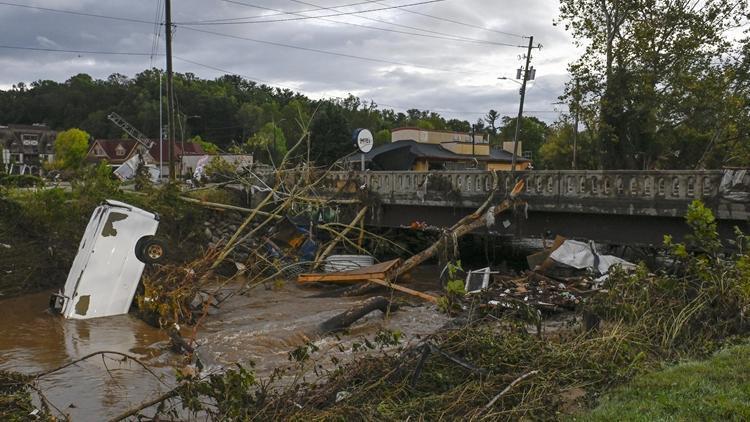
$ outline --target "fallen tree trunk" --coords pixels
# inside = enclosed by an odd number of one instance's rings
[[[360,303],[346,311],[327,320],[320,324],[319,328],[322,333],[326,334],[342,330],[348,327],[366,315],[376,310],[380,310],[384,314],[397,309],[397,305],[393,304],[383,296],[378,296],[366,300]]]
[[[498,180],[497,175],[493,173],[495,179],[493,191],[482,205],[473,213],[463,218],[449,229],[443,232],[438,240],[426,249],[406,260],[395,272],[394,280],[436,255],[449,239],[457,239],[478,229],[487,224],[489,214],[493,218],[510,209],[517,204],[516,199],[525,186],[524,180],[519,181],[514,187],[508,198],[496,206],[490,207],[498,188]],[[370,282],[369,283],[328,293],[327,295],[350,296],[364,295],[384,286]]]
[[[406,260],[402,266],[397,271],[397,276],[404,274],[436,255],[449,239],[457,239],[478,229],[486,225],[486,218],[487,214],[482,215],[476,215],[474,219],[465,220],[463,224],[444,232],[438,240],[426,249]],[[492,208],[488,212],[496,216],[509,209],[515,204],[510,200],[505,200],[500,204]]]
[[[480,228],[487,223],[488,216],[494,217],[509,209],[515,204],[515,200],[525,186],[525,182],[522,180],[516,183],[508,198],[498,205],[493,207],[491,205],[498,190],[498,178],[497,173],[493,173],[493,189],[491,193],[485,201],[476,211],[469,215],[464,217],[442,234],[438,241],[426,249],[406,260],[402,266],[397,270],[397,276],[404,274],[435,255],[443,245],[445,245],[449,238],[457,239]]]

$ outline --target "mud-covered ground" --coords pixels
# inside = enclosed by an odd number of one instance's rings
[[[124,364],[116,358],[95,358],[67,368],[44,379],[41,384],[49,400],[79,421],[106,419],[159,394],[174,385],[175,375],[172,366],[183,366],[182,357],[169,351],[168,337],[164,331],[151,327],[133,315],[126,315],[88,320],[65,320],[46,311],[49,293],[47,291],[0,300],[0,324],[3,334],[0,338],[0,369],[31,373],[51,369],[92,352],[110,350],[134,355],[154,369],[164,380],[159,381],[131,362]],[[330,366],[332,357],[344,362],[352,353],[353,344],[375,336],[382,328],[403,332],[403,345],[408,345],[433,332],[447,321],[448,317],[436,311],[435,307],[404,297],[406,305],[386,318],[377,310],[356,323],[348,332],[335,336],[322,336],[315,330],[319,323],[347,309],[365,298],[309,298],[319,290],[299,287],[294,283],[288,282],[268,287],[260,286],[242,296],[237,295],[226,301],[202,323],[197,332],[197,355],[208,370],[240,363],[248,366],[252,363],[258,376],[265,379],[277,368],[291,365],[288,357],[291,350],[310,343],[320,348],[319,355],[327,358],[321,364]],[[436,289],[435,274],[437,267],[427,267],[419,270],[413,277],[414,287],[427,291]],[[193,327],[183,327],[183,336],[193,335]]]

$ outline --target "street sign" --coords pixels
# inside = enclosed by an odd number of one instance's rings
[[[367,153],[372,150],[374,144],[373,137],[372,133],[367,129],[357,129],[354,133],[354,140],[356,145],[362,153]]]

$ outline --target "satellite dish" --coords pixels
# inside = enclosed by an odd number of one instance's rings
[[[371,151],[373,147],[374,143],[374,138],[371,132],[367,129],[360,129],[355,129],[353,139],[355,144],[362,153],[367,153]]]

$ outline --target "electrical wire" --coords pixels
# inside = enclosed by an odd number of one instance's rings
[[[313,12],[323,10],[320,8],[311,9],[299,10],[292,12],[282,11],[278,13],[259,15],[241,17],[229,18],[222,18],[203,20],[193,21],[198,23],[227,22],[249,19],[270,18],[268,17],[287,15],[294,13],[302,13]],[[366,1],[362,1],[335,6],[333,6],[339,8],[356,6],[366,4],[378,3],[381,0],[368,0]]]
[[[152,43],[150,62],[150,68],[153,68],[153,58],[157,51],[158,51],[160,35],[161,35],[161,26],[159,23],[159,19],[161,15],[162,11],[163,0],[157,0],[156,9],[154,16],[154,23]]]
[[[282,85],[266,80],[221,68],[216,66],[202,63],[181,57],[177,56],[172,56],[176,59],[188,63],[216,71],[229,75],[235,75],[243,77],[247,79],[262,82],[272,88],[280,88],[299,92],[299,88],[294,88]],[[452,109],[434,109],[426,108],[408,107],[378,102],[373,99],[370,100],[378,106],[382,106],[392,109],[400,109],[404,110],[416,108],[420,110],[439,112],[444,112],[468,115],[479,115],[484,116],[487,112],[458,110]],[[529,114],[540,113],[556,113],[561,112],[558,110],[526,110],[525,113]],[[517,114],[517,110],[512,111],[498,112],[505,115],[513,115]],[[332,95],[327,98],[339,100],[345,100],[345,97]],[[230,126],[224,127],[210,128],[213,129],[224,129],[233,128]]]
[[[270,81],[236,72],[230,71],[219,67],[198,62],[178,56],[172,56],[181,61],[193,64],[202,67],[224,73],[224,74],[237,75],[248,79],[262,82],[273,88],[281,88],[298,92],[298,89],[278,84]],[[330,96],[330,98],[341,100],[345,100],[345,97],[335,96]],[[378,104],[394,108],[403,108],[383,103]]]
[[[439,16],[432,15],[404,8],[407,6],[399,6],[400,9],[408,13],[422,16],[437,20],[451,23],[471,28],[476,29],[497,33],[502,35],[506,35],[521,38],[527,38],[527,36],[522,35],[509,32],[492,29],[477,25],[459,21],[452,19]],[[377,1],[376,3],[385,6],[390,6],[382,1]]]
[[[35,51],[52,52],[60,52],[84,54],[114,55],[139,56],[151,56],[151,53],[127,52],[107,51],[87,50],[65,49],[59,49],[36,47],[13,46],[9,45],[0,45],[0,48],[6,49],[25,50]],[[156,55],[162,55],[161,53]]]
[[[496,42],[457,35],[443,32],[420,28],[365,16],[358,16],[359,18],[374,22],[381,23],[397,27],[419,31],[436,35],[431,35],[402,31],[347,22],[343,22],[327,19],[322,19],[324,20],[344,24],[357,26],[372,29],[384,31],[432,38],[475,43],[502,46],[524,48],[524,46],[500,42]],[[336,12],[340,12],[337,8],[322,6],[304,1],[300,0],[289,0],[289,1],[300,4],[317,7]]]
[[[276,12],[280,15],[290,15],[297,16],[297,18],[291,18],[267,20],[261,20],[249,22],[208,22],[197,23],[183,22],[182,25],[212,25],[280,22],[298,20],[316,19],[337,24],[357,27],[385,32],[428,38],[487,45],[492,45],[510,47],[524,48],[526,47],[507,43],[478,39],[415,27],[363,16],[358,16],[359,18],[394,26],[419,31],[427,33],[418,33],[379,27],[349,22],[344,22],[332,19],[328,19],[327,16],[340,16],[343,14],[353,14],[365,12],[363,11],[343,12],[337,8],[322,6],[316,4],[293,0],[290,1],[317,8],[312,10],[328,10],[336,13],[332,14],[319,16],[309,16],[297,11],[289,11],[230,0],[223,0],[233,3],[249,7]],[[392,6],[383,8],[370,10],[383,10]]]
[[[352,15],[395,9],[406,6],[414,6],[442,2],[447,0],[424,0],[400,6],[388,6],[371,9],[361,10],[349,12],[343,12],[317,16],[308,16],[304,15],[291,18],[269,19],[265,20],[241,21],[217,23],[203,22],[196,21],[192,22],[176,22],[176,24],[189,25],[228,25],[249,24],[294,21]],[[235,0],[221,0],[230,3],[263,10],[273,11],[277,12],[279,10],[254,4],[247,3]],[[284,14],[290,14],[288,11]]]
[[[10,6],[29,9],[45,11],[50,12],[97,18],[136,23],[154,25],[153,21],[144,20],[140,19],[115,16],[96,14],[60,9],[27,5],[8,2],[0,2],[0,5],[6,6]]]
[[[275,46],[321,54],[347,58],[357,60],[393,65],[411,67],[428,70],[443,72],[462,74],[476,74],[477,72],[460,71],[453,69],[439,68],[413,64],[363,56],[354,55],[350,54],[318,49],[283,43],[223,33],[200,29],[182,25],[181,29],[223,37]]]

